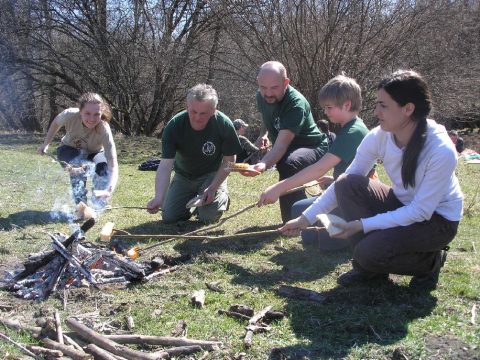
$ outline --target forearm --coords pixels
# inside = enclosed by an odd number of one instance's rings
[[[220,186],[225,180],[228,176],[230,172],[231,171],[227,170],[229,162],[230,163],[234,163],[237,156],[234,155],[230,156],[225,156],[223,157],[221,165],[212,181],[208,187],[211,189],[217,190]]]
[[[53,139],[60,128],[61,126],[54,120],[51,124],[48,130],[43,143],[44,146],[48,146],[53,140]]]
[[[119,172],[118,163],[116,159],[108,162],[109,172],[109,182],[107,188],[110,192],[114,191],[117,185],[119,176]]]
[[[285,154],[287,150],[287,147],[283,145],[275,144],[271,151],[270,151],[264,156],[260,162],[264,163],[265,164],[267,169],[270,168],[278,162]]]
[[[158,168],[156,173],[155,184],[155,197],[163,206],[163,202],[170,183],[170,178],[172,167],[170,166],[161,166],[165,160],[162,160]]]
[[[310,181],[316,180],[324,175],[329,170],[324,168],[318,162],[306,168],[294,175],[278,183],[279,189],[282,193],[286,192],[296,187],[301,186]]]

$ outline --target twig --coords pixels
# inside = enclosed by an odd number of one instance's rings
[[[56,325],[57,340],[59,343],[64,344],[63,332],[62,330],[60,317],[59,313],[57,309],[55,309],[54,313],[55,327]]]
[[[471,312],[471,321],[470,321],[472,325],[476,325],[476,320],[477,314],[476,305],[475,303],[472,307]]]
[[[22,345],[16,342],[4,334],[2,333],[0,333],[0,338],[9,342],[19,348],[23,352],[28,355],[34,358],[35,359],[41,359]]]
[[[271,310],[272,306],[267,306],[267,307],[263,309],[259,312],[250,318],[249,321],[248,325],[246,329],[246,334],[244,340],[244,346],[246,347],[250,347],[252,343],[253,334],[261,328],[263,328],[256,325],[265,315],[267,312]]]
[[[217,350],[224,345],[223,343],[218,341],[198,340],[195,339],[172,337],[150,336],[146,335],[105,335],[105,337],[111,340],[121,344],[143,344],[150,345],[173,346],[190,346],[197,345],[201,347],[205,350]]]
[[[73,318],[68,318],[66,322],[70,328],[78,333],[81,337],[114,354],[133,360],[155,360],[169,357],[168,353],[164,351],[155,353],[155,355],[134,350],[119,344],[105,337],[93,330],[82,324]]]
[[[225,310],[220,309],[219,311],[218,309],[218,313],[221,314],[236,318],[244,320],[249,320],[250,318],[248,316],[237,312]]]
[[[377,333],[371,324],[369,324],[369,326],[372,331],[375,335],[380,341],[383,341],[382,337]]]
[[[64,342],[72,346],[78,350],[84,351],[83,350],[83,348],[76,342],[70,337],[68,335],[64,334],[63,333]]]
[[[62,352],[58,350],[53,350],[38,346],[28,345],[27,344],[27,349],[38,355],[43,355],[48,359],[55,358],[59,358],[63,356]]]

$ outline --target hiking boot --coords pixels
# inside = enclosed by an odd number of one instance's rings
[[[432,270],[428,273],[424,275],[419,275],[412,277],[412,278],[409,284],[410,288],[421,290],[432,290],[436,289],[439,277],[440,271],[444,264],[446,260],[447,254],[447,250],[440,250],[437,254],[435,258],[434,264]]]
[[[343,287],[347,287],[359,284],[378,281],[388,281],[389,279],[388,274],[378,273],[374,273],[362,271],[355,269],[349,271],[340,275],[337,279],[337,283]]]

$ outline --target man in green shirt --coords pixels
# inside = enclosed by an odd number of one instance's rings
[[[283,180],[292,176],[304,168],[318,161],[328,150],[328,140],[326,135],[321,133],[316,125],[311,112],[310,105],[303,95],[290,85],[285,67],[280,62],[270,61],[261,65],[257,78],[259,89],[257,93],[257,106],[261,114],[264,127],[256,144],[263,148],[269,139],[273,145],[272,149],[263,157],[261,161],[254,165],[254,169],[261,173],[275,165],[279,173],[279,180]],[[299,191],[280,197],[281,220],[285,222],[291,219],[291,208],[294,202],[307,198],[303,192]]]
[[[155,197],[147,203],[148,212],[155,213],[163,209],[162,220],[169,223],[187,219],[193,214],[186,207],[187,202],[198,194],[202,197],[201,205],[196,208],[199,221],[210,222],[218,220],[227,208],[229,200],[227,190],[226,179],[229,173],[226,169],[229,162],[235,162],[235,155],[241,151],[240,144],[231,120],[227,116],[216,109],[218,98],[216,91],[210,86],[205,84],[198,84],[189,90],[187,96],[187,110],[179,113],[170,120],[164,130],[162,138],[162,158],[156,173],[155,190]],[[170,183],[170,176],[173,167],[176,173]]]

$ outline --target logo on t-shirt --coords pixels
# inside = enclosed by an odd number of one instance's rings
[[[210,141],[208,141],[204,143],[202,147],[202,153],[205,155],[210,156],[214,154],[216,149],[215,144]]]
[[[274,120],[274,127],[278,132],[280,129],[280,117],[276,117]]]

